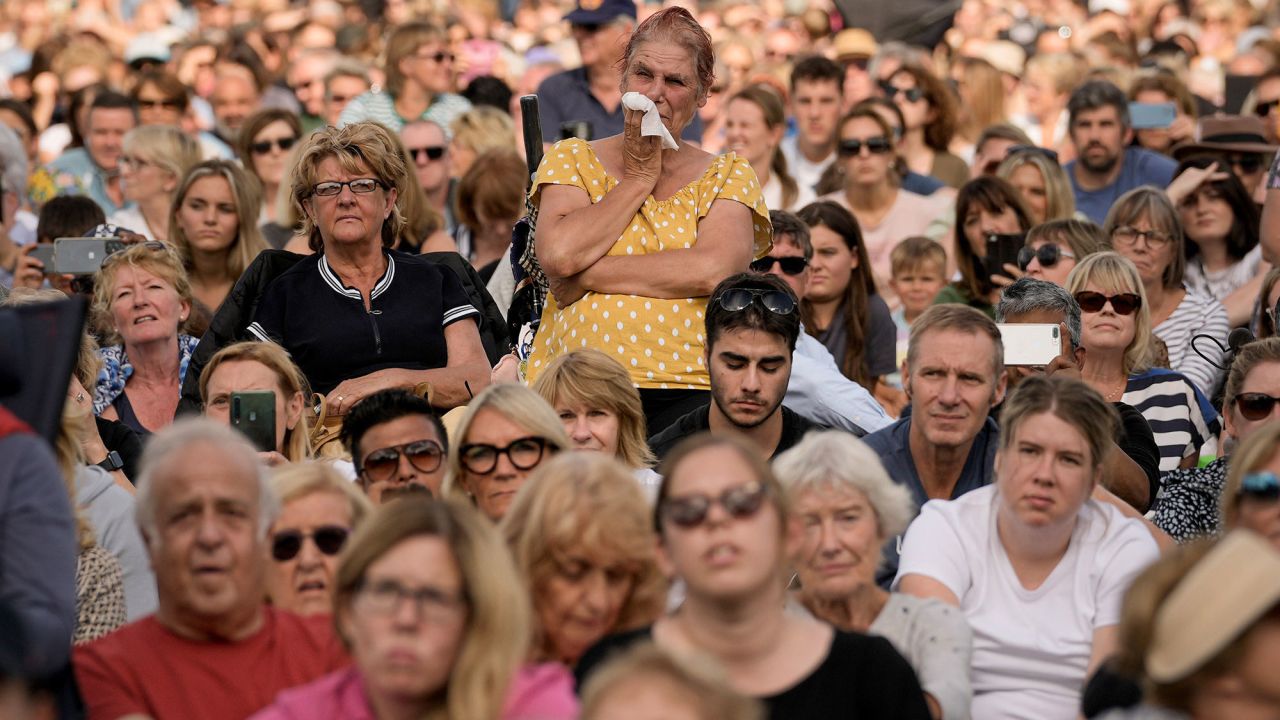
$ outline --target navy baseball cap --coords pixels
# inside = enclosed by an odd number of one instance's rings
[[[574,10],[567,14],[564,19],[573,24],[580,25],[602,25],[624,16],[634,19],[638,18],[634,0],[577,0]]]

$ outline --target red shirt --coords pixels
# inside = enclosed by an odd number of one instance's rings
[[[169,718],[223,720],[245,718],[271,703],[280,691],[309,682],[349,664],[349,658],[334,636],[328,615],[304,618],[266,606],[262,628],[250,638],[234,643],[199,642],[179,637],[150,615],[107,636],[74,649],[73,660],[76,677],[91,720],[112,720],[134,712],[162,720]]]

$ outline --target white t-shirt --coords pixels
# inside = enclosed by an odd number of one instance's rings
[[[996,531],[997,486],[991,484],[952,501],[928,501],[905,535],[895,589],[905,575],[918,574],[940,581],[955,594],[973,630],[972,717],[987,720],[1027,718],[1068,720],[1077,717],[1095,629],[1119,623],[1122,598],[1135,575],[1158,557],[1158,548],[1141,521],[1126,518],[1112,506],[1089,499],[1082,508],[1066,554],[1041,586],[1034,591],[1025,589],[1018,580]]]
[[[816,186],[826,169],[835,159],[837,155],[834,151],[818,163],[810,162],[798,148],[797,135],[782,139],[780,147],[786,159],[788,172],[795,180],[798,186],[798,195],[793,207],[799,209],[817,199]]]

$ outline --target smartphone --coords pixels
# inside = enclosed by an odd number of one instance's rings
[[[55,245],[46,243],[35,246],[28,254],[28,255],[39,260],[42,264],[44,274],[54,274],[58,272],[55,263]]]
[[[74,275],[91,275],[97,272],[107,256],[124,249],[126,244],[118,237],[95,238],[91,237],[82,237],[78,238],[57,238],[54,243],[56,262],[59,273]]]
[[[1144,103],[1130,102],[1129,109],[1131,127],[1136,130],[1155,129],[1166,129],[1170,127],[1176,118],[1176,107],[1173,102],[1161,103]]]
[[[1061,328],[1056,324],[1011,323],[998,325],[1004,350],[1004,365],[1009,366],[1046,366],[1062,353]]]
[[[276,451],[275,393],[271,391],[249,391],[247,392],[233,392],[230,397],[231,406],[230,415],[231,425],[246,435],[258,450],[266,452]]]
[[[1019,251],[1025,244],[1025,234],[989,234],[986,239],[986,252],[985,265],[989,275],[1001,275],[1013,279],[1012,274],[1003,268],[1006,264],[1016,266]]]

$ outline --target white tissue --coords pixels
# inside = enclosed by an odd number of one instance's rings
[[[623,95],[621,99],[623,106],[634,111],[640,111],[645,113],[641,122],[641,135],[646,137],[651,136],[659,136],[665,149],[677,150],[679,146],[663,123],[654,102],[646,96],[636,92],[628,92]]]

